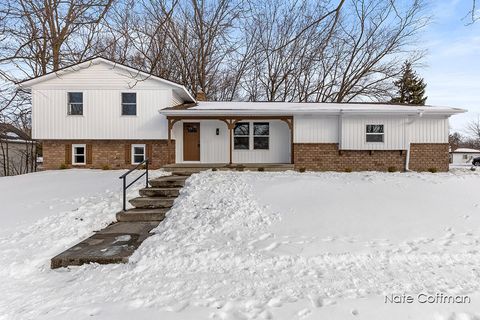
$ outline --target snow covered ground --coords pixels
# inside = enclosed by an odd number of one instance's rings
[[[450,173],[324,173],[206,172],[192,176],[166,218],[125,265],[91,265],[53,270],[48,269],[50,258],[114,220],[114,215],[120,208],[120,171],[65,170],[38,173],[0,179],[0,218],[7,223],[0,224],[0,319],[288,319],[399,319],[469,320],[480,319],[480,196],[480,173],[456,169]],[[385,294],[423,294],[469,295],[471,304],[385,304]],[[139,185],[130,192],[129,197],[136,195]]]

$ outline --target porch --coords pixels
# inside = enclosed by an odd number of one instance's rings
[[[261,168],[265,169],[283,169],[282,165],[291,164],[286,168],[292,168],[293,160],[293,117],[277,115],[261,116],[243,115],[221,116],[167,116],[168,124],[168,145],[175,139],[175,154],[168,154],[169,163],[180,164],[193,168],[200,163],[200,168],[232,169],[232,165],[241,165],[245,169],[257,170]]]
[[[243,164],[236,164],[214,163],[209,164],[181,163],[175,164],[169,164],[162,167],[165,171],[172,172],[195,173],[207,170],[214,170],[225,171],[229,170],[242,171],[255,171],[276,172],[281,171],[294,170],[294,164],[281,164],[265,163]]]

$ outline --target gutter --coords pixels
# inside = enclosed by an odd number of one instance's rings
[[[376,115],[383,115],[387,116],[394,115],[417,115],[420,113],[425,113],[429,115],[450,116],[459,113],[466,112],[462,109],[434,110],[371,110],[361,110],[335,109],[303,110],[273,109],[195,109],[182,110],[157,110],[161,115],[168,116],[197,116],[206,115],[215,116],[238,115],[283,115],[287,116],[300,115]]]
[[[407,144],[407,151],[405,167],[405,171],[407,172],[411,172],[411,170],[409,168],[410,157],[411,151],[410,132],[409,126],[408,128],[407,126],[408,131],[407,136],[408,134]],[[408,120],[407,124],[410,125],[417,119],[422,117],[423,116],[423,112],[418,112],[416,118],[410,119]]]

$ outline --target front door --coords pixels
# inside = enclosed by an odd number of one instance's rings
[[[183,161],[200,161],[200,123],[183,123]]]

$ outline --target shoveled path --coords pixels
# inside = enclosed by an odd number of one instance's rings
[[[140,190],[140,196],[129,201],[135,208],[117,213],[117,221],[51,259],[51,268],[57,268],[90,263],[108,264],[113,263],[127,263],[128,259],[144,240],[151,235],[150,231],[156,227],[164,218],[169,209],[173,206],[174,201],[179,194],[180,189],[183,187],[188,176],[181,173],[174,173],[173,175],[150,180],[149,183],[151,187],[145,188]]]

